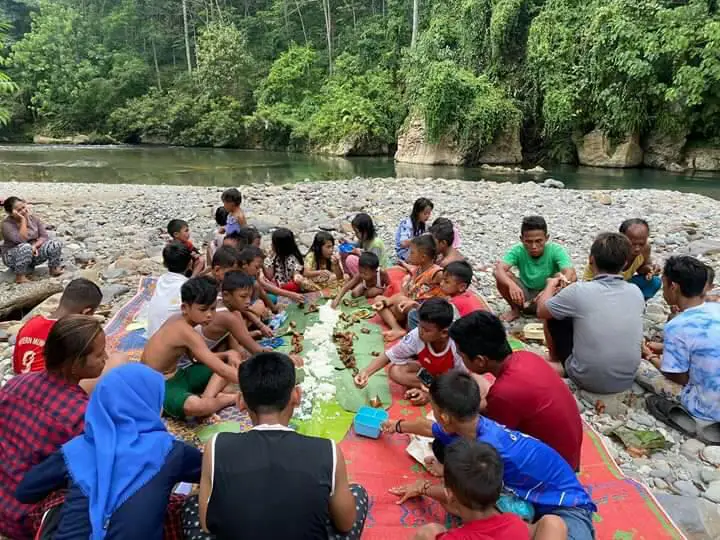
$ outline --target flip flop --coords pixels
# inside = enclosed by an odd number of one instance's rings
[[[699,439],[697,422],[679,405],[665,398],[655,395],[646,397],[646,406],[649,413],[658,420],[676,429],[687,436]]]
[[[275,349],[280,347],[284,344],[284,340],[280,337],[275,337],[271,338],[266,338],[259,341],[259,345],[270,348]]]
[[[544,342],[545,338],[544,328],[542,323],[529,323],[524,326],[523,331],[523,335],[525,339],[536,341],[540,341]]]

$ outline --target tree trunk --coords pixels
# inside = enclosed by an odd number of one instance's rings
[[[329,75],[332,76],[333,72],[333,56],[332,33],[332,24],[331,11],[330,0],[322,0],[323,7],[325,18],[326,32],[328,51]]]
[[[157,78],[158,89],[162,92],[162,85],[161,78],[158,61],[156,46],[154,37],[151,38],[151,42],[153,54],[154,65]]]
[[[305,45],[307,46],[308,44],[308,37],[306,31],[300,5],[298,0],[295,0],[296,8],[298,12],[299,17],[304,38]]]
[[[192,72],[192,64],[190,44],[190,40],[188,23],[187,0],[182,0],[183,21],[184,27],[184,34],[186,54],[188,73],[191,74]]]
[[[412,27],[411,48],[414,48],[416,45],[418,32],[419,20],[419,0],[413,0],[413,14]]]

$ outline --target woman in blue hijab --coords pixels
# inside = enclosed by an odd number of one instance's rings
[[[116,540],[134,538],[162,540],[163,524],[168,501],[173,489],[178,482],[199,483],[202,458],[200,451],[175,439],[166,429],[160,415],[164,396],[164,380],[161,374],[140,363],[121,366],[103,376],[92,394],[86,411],[84,433],[68,442],[57,452],[28,472],[16,490],[16,497],[23,503],[37,502],[69,482],[69,489],[52,540]]]

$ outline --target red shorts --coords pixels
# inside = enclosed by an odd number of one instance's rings
[[[293,281],[278,286],[280,287],[280,288],[287,291],[299,293],[301,289],[299,284]]]

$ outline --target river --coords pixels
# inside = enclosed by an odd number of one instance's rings
[[[137,146],[68,146],[0,145],[0,181],[80,182],[230,186],[261,182],[279,183],[359,177],[433,177],[454,178],[471,181],[483,179],[499,181],[521,182],[535,179],[527,175],[491,173],[479,168],[410,165],[395,163],[392,158],[337,158],[313,155],[247,150]],[[673,173],[650,169],[603,169],[580,167],[558,166],[551,169],[537,180],[550,177],[563,181],[568,188],[591,189],[650,188],[699,193],[720,200],[720,173]]]

